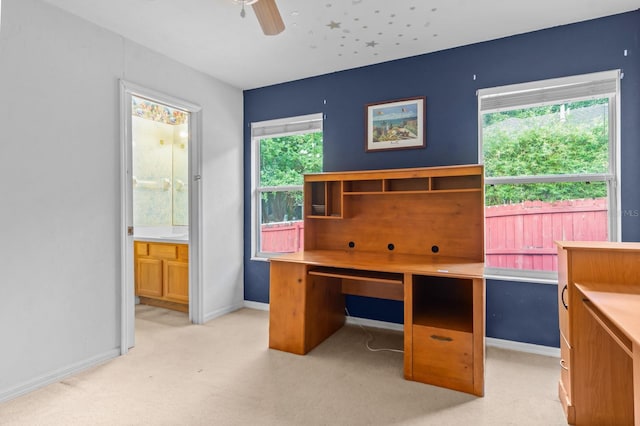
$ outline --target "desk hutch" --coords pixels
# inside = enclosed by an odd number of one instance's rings
[[[484,248],[483,208],[484,204],[483,169],[481,165],[309,174],[304,177],[304,251],[270,259],[270,311],[269,348],[304,355],[340,328],[345,323],[344,294],[404,301],[404,378],[483,396],[484,390],[485,283],[483,276]]]

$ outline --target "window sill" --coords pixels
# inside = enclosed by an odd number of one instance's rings
[[[522,282],[539,284],[552,285],[557,285],[558,283],[557,278],[534,276],[524,276],[515,274],[505,273],[485,273],[484,278],[487,279],[505,281]]]

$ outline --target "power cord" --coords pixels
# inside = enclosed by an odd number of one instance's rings
[[[385,348],[373,348],[368,344],[374,340],[374,336],[361,324],[357,324],[363,331],[367,337],[367,340],[365,341],[365,345],[368,350],[374,352],[386,351],[399,353],[403,353],[404,351],[399,349]],[[345,305],[345,311],[347,316],[351,317],[351,316],[348,310]]]

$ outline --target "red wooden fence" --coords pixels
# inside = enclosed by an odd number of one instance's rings
[[[604,241],[608,239],[608,227],[606,198],[594,199],[569,200],[550,203],[536,201],[507,205],[485,207],[486,257],[486,265],[493,267],[548,271],[557,271],[556,248],[553,241],[560,240],[577,240]],[[301,250],[304,244],[304,221],[295,221],[262,225],[261,236],[262,251],[280,253],[295,252]]]
[[[261,228],[261,242],[262,252],[277,253],[288,253],[300,251],[304,245],[304,221],[294,221],[292,222],[283,222],[267,224],[263,224]]]

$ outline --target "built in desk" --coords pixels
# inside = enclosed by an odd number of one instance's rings
[[[301,355],[307,353],[345,324],[345,294],[402,301],[404,305],[404,378],[483,396],[484,388],[485,288],[483,274],[483,205],[484,201],[482,165],[431,168],[325,173],[305,176],[304,196],[305,230],[303,251],[272,258],[270,264],[270,308],[269,347]]]

